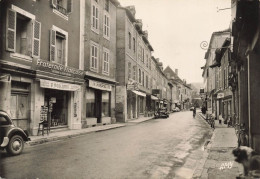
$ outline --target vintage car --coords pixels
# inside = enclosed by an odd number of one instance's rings
[[[7,113],[7,112],[0,110],[0,149],[6,149],[7,152],[12,155],[19,155],[23,150],[25,141],[29,141],[30,139],[28,136],[28,132],[23,130],[20,128],[15,126],[12,121],[10,116]]]

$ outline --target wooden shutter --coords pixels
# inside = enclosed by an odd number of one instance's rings
[[[32,41],[32,57],[39,58],[40,56],[40,46],[41,30],[41,23],[35,20],[34,22],[33,20],[33,34],[32,38],[33,36]]]
[[[15,44],[16,38],[16,11],[9,9],[8,8],[7,15],[7,26],[6,24],[7,28],[6,33],[7,33],[6,36],[7,37],[6,40],[6,50],[8,51],[15,52],[16,48],[16,42]]]
[[[51,0],[52,5],[55,9],[57,6],[57,0]]]
[[[54,30],[50,30],[50,61],[55,61],[56,51],[56,31]]]
[[[72,9],[73,5],[72,7],[73,1],[71,0],[67,0],[67,13],[72,13]]]

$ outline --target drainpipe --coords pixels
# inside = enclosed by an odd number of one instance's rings
[[[251,112],[250,107],[251,109],[251,104],[250,95],[251,97],[250,92],[250,60],[249,56],[247,57],[248,61],[248,128],[249,128],[248,132],[249,136],[249,146],[252,146],[252,142],[251,129]]]

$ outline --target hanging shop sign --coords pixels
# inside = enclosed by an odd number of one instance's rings
[[[85,73],[84,72],[84,71],[74,68],[62,65],[63,64],[54,63],[47,61],[39,59],[34,59],[33,62],[33,67],[36,71],[37,70],[54,73],[55,74],[57,74],[70,77],[84,78]]]
[[[64,83],[55,81],[47,80],[40,79],[40,87],[45,88],[60,90],[69,91],[76,91],[80,89],[80,86],[78,85],[68,83]]]
[[[127,90],[138,90],[139,89],[138,84],[137,82],[131,79],[129,79],[127,85]]]
[[[110,91],[112,90],[112,86],[109,84],[104,83],[92,80],[89,80],[89,87],[101,90]]]
[[[225,98],[224,97],[224,93],[218,93],[217,95],[217,99]]]

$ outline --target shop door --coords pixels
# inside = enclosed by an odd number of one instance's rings
[[[29,125],[30,127],[29,120],[29,108],[28,95],[26,94],[11,94],[11,111],[10,109],[11,116],[15,125],[25,130],[29,131]]]
[[[96,97],[95,95],[96,101],[96,105],[95,103],[96,107],[95,106],[96,111],[97,123],[101,123],[102,111],[102,91],[100,90],[96,90],[95,93]]]

